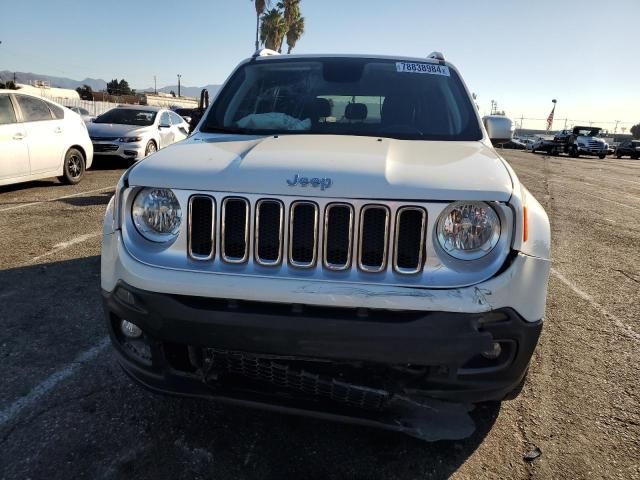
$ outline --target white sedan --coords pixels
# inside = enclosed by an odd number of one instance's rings
[[[134,105],[136,106],[119,106],[99,116],[87,125],[96,155],[114,156],[136,161],[142,159],[158,150],[187,137],[189,132],[189,124],[181,117],[170,110],[157,107]]]
[[[0,90],[0,186],[56,176],[62,181],[69,184],[76,184],[83,178],[86,169],[91,166],[93,158],[93,147],[88,135],[86,126],[80,116],[56,103],[31,95],[22,93],[18,90]]]

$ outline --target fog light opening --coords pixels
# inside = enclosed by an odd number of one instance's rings
[[[485,358],[490,360],[494,360],[498,358],[501,354],[502,352],[502,348],[499,342],[494,342],[489,350],[488,350],[481,352],[481,355]]]
[[[142,335],[142,331],[139,327],[132,323],[126,320],[122,320],[120,326],[121,331],[125,337],[133,339],[140,338]]]

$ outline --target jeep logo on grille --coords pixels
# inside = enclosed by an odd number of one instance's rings
[[[288,179],[286,180],[287,184],[291,187],[298,185],[304,187],[309,186],[309,185],[315,188],[320,187],[320,189],[324,191],[326,189],[330,188],[332,184],[331,178],[326,177],[320,178],[316,177],[312,178],[305,177],[298,174],[295,174],[294,178],[290,180]]]

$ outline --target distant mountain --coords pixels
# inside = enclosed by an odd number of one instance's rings
[[[222,85],[218,85],[210,84],[203,87],[195,87],[181,86],[180,93],[183,96],[194,97],[199,98],[201,90],[205,87],[209,92],[210,98],[217,93],[221,86]],[[178,85],[170,85],[158,89],[159,92],[169,93],[173,90],[177,95],[178,91]],[[153,92],[153,88],[148,88],[143,91],[148,92]]]
[[[15,72],[17,83],[29,84],[35,80],[42,80],[49,81],[52,87],[75,89],[84,85],[89,85],[95,91],[99,91],[106,90],[107,84],[106,80],[89,78],[79,81],[63,77],[57,77],[43,74],[19,72]],[[181,86],[181,96],[199,97],[202,88],[208,89],[211,98],[219,89],[221,85],[215,85],[211,84],[204,87],[193,87]],[[0,71],[0,82],[6,82],[14,79],[14,72],[6,71]],[[178,91],[177,85],[170,85],[158,89],[159,92],[169,93],[173,90],[177,95]],[[148,88],[140,91],[153,92],[153,88]]]
[[[84,85],[85,84],[89,85],[94,91],[98,91],[106,89],[106,81],[99,79],[87,78],[83,80],[79,81],[63,77],[57,77],[43,74],[19,72],[15,72],[17,84],[18,83],[28,84],[35,80],[42,80],[49,81],[52,87],[75,89]],[[0,71],[0,81],[4,82],[13,80],[14,76],[14,72],[6,71]]]

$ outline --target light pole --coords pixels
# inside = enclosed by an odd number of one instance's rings
[[[178,80],[178,97],[182,96],[181,95],[181,74],[177,74]]]
[[[157,86],[156,75],[154,75],[154,94],[157,95]]]

